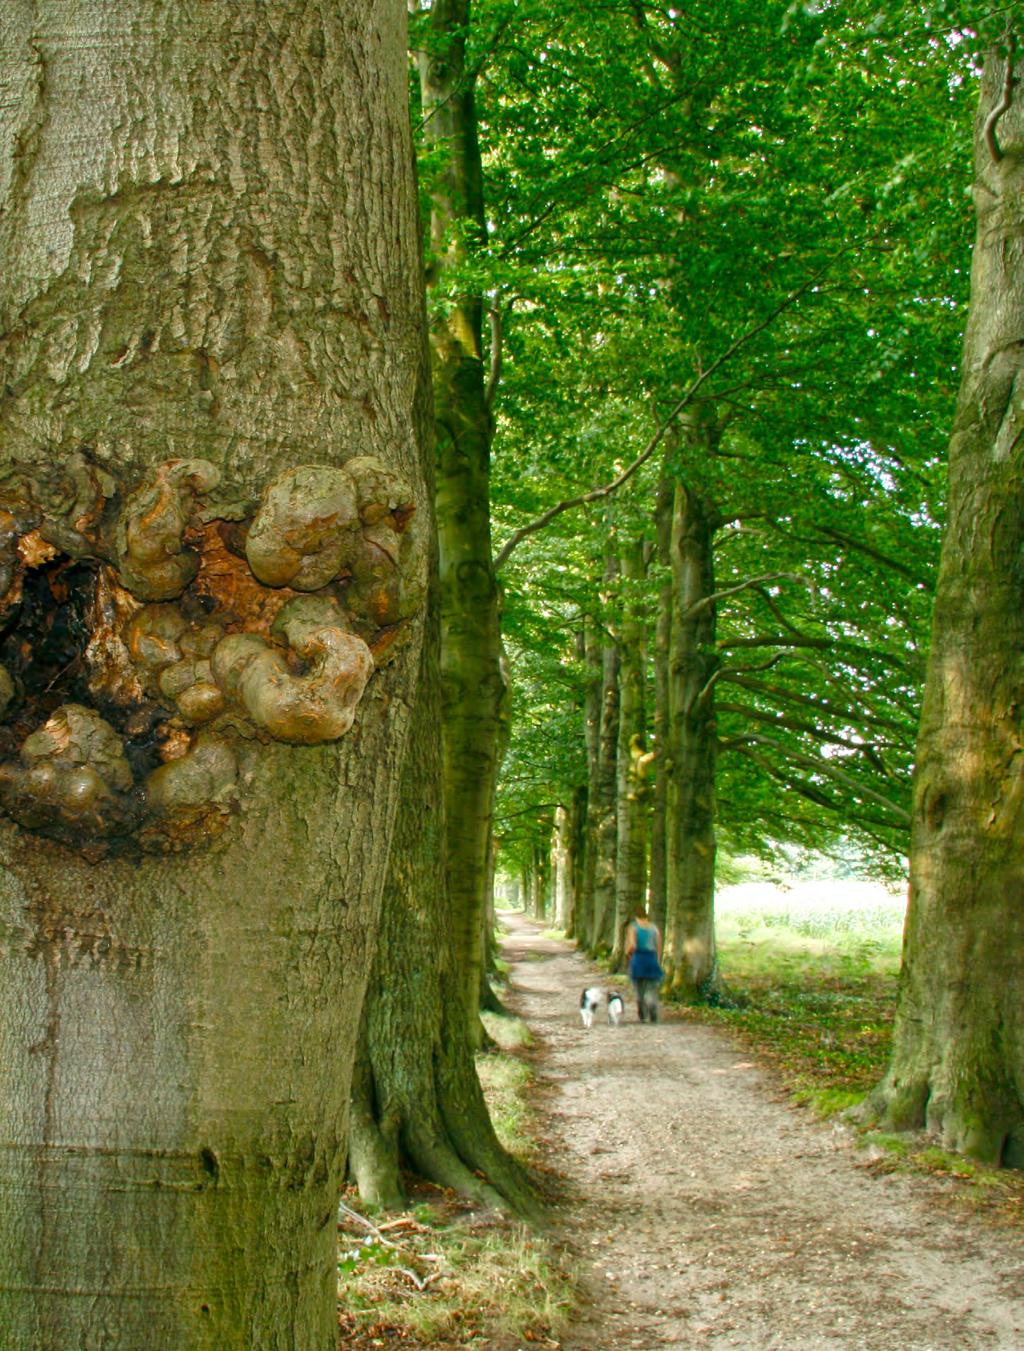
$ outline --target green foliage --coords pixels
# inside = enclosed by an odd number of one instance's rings
[[[970,110],[976,74],[968,48],[912,12],[872,8],[770,4],[735,12],[707,2],[683,11],[599,1],[586,7],[485,0],[473,12],[488,231],[474,253],[475,281],[504,315],[504,342],[493,469],[494,517],[499,539],[557,501],[609,481],[635,458],[683,390],[738,339],[737,352],[701,390],[699,410],[723,429],[714,454],[695,454],[681,436],[665,447],[663,466],[718,504],[719,639],[720,835],[730,849],[770,853],[780,837],[817,848],[853,831],[895,860],[904,850],[910,772],[943,498],[941,463],[953,405],[968,267]],[[595,561],[610,530],[654,541],[650,516],[658,467],[654,460],[608,503],[565,514],[521,546],[504,569],[506,639],[515,686],[514,737],[499,801],[498,829],[506,857],[522,867],[548,833],[553,811],[585,777],[581,706],[588,676],[575,640],[586,618],[613,631],[626,598],[620,585],[602,586]],[[660,572],[653,562],[643,592],[649,626]],[[750,578],[776,574],[780,580],[750,587]]]

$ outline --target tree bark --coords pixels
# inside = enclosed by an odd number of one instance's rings
[[[464,1005],[471,1037],[479,1044],[479,999],[482,979],[481,943],[488,878],[488,857],[507,691],[501,651],[500,598],[493,567],[490,528],[490,450],[494,426],[487,400],[481,336],[482,302],[479,295],[462,295],[446,306],[431,327],[437,439],[436,509],[440,548],[443,701],[448,884],[454,910],[459,977],[466,983]],[[465,259],[467,236],[484,234],[482,180],[474,100],[474,76],[466,67],[466,41],[471,11],[469,0],[436,0],[425,19],[430,48],[417,54],[426,147],[443,156],[443,169],[431,179],[431,277],[435,284]]]
[[[548,911],[550,872],[550,850],[539,842],[534,842],[531,852],[530,893],[530,914],[538,920],[546,919]]]
[[[577,897],[574,936],[579,946],[588,947],[591,941],[594,921],[594,900],[596,857],[596,797],[600,758],[600,733],[602,702],[602,656],[597,623],[589,616],[585,621],[583,639],[583,655],[588,673],[584,699],[587,782],[584,819],[582,825],[582,865]]]
[[[552,865],[554,926],[564,932],[568,930],[573,905],[572,884],[571,816],[562,805],[556,808],[552,836]]]
[[[592,926],[589,945],[592,955],[608,953],[612,947],[615,907],[616,848],[617,836],[616,808],[617,748],[619,713],[619,651],[616,637],[608,633],[602,649],[601,718],[598,770],[592,793],[593,810],[594,894]],[[618,574],[617,556],[609,548],[605,566],[605,583],[610,584]]]
[[[644,702],[645,662],[643,626],[639,611],[639,590],[645,575],[642,542],[638,539],[627,542],[620,555],[620,573],[623,583],[622,616],[620,635],[619,719],[616,758],[616,829],[615,917],[612,938],[611,963],[616,970],[623,962],[627,922],[644,903],[646,848],[645,834],[647,804],[644,780],[646,773],[646,732]]]
[[[364,1010],[361,1060],[353,1085],[349,1160],[363,1200],[393,1210],[405,1203],[401,1167],[483,1204],[536,1220],[541,1212],[527,1175],[497,1140],[476,1073],[455,963],[451,910],[446,891],[440,703],[439,639],[435,623],[429,624],[424,649],[382,911],[377,959]]]
[[[667,910],[664,963],[670,989],[689,1000],[703,998],[716,976],[714,925],[715,805],[716,742],[713,686],[709,684],[715,668],[715,605],[707,600],[714,592],[713,538],[716,520],[713,504],[680,482],[676,483],[671,544],[673,579],[673,608],[670,648],[666,842],[667,850]]]
[[[664,935],[666,922],[667,900],[666,853],[667,751],[669,720],[669,665],[673,591],[671,567],[671,538],[674,496],[672,480],[663,474],[659,482],[655,519],[657,542],[657,559],[663,575],[658,590],[654,651],[654,695],[653,738],[655,754],[650,836],[650,874],[649,879],[650,917]]]
[[[1005,86],[1006,56],[992,52],[986,62],[975,132],[975,201],[978,221],[960,394],[949,454],[949,506],[934,610],[932,640],[916,760],[910,864],[910,898],[891,1068],[868,1106],[889,1128],[928,1127],[945,1145],[992,1162],[1024,1167],[1024,1039],[1020,993],[1024,980],[1024,762],[1020,741],[1020,710],[1024,697],[1021,653],[1024,648],[1024,501],[1020,492],[1024,474],[1024,367],[1020,339],[1024,326],[1024,230],[1020,210],[1024,173],[1024,119],[1017,85],[1010,109],[995,125],[997,160],[985,131]]]
[[[581,892],[585,863],[585,832],[588,790],[585,784],[580,784],[574,791],[569,816],[568,846],[569,850],[569,877],[570,899],[567,936],[574,939],[578,932],[579,899]]]
[[[0,1083],[6,1140],[0,1170],[0,1322],[7,1351],[244,1351],[333,1351],[336,1333],[336,1211],[358,1020],[372,951],[416,659],[414,640],[371,679],[349,736],[327,744],[285,745],[238,716],[221,732],[238,769],[219,837],[148,854],[130,838],[92,843],[87,853],[4,820],[0,825]],[[368,454],[417,483],[423,331],[405,68],[405,13],[395,0],[350,7],[304,0],[166,6],[14,0],[0,19],[0,124],[0,414],[5,499],[16,505],[60,471],[92,482],[111,511],[174,456],[199,456],[222,475],[212,518],[239,525],[271,477],[297,465],[337,466]],[[128,512],[123,556],[92,542],[108,520],[65,513],[56,545],[23,554],[25,598],[4,616],[9,630],[45,600],[34,580],[69,548],[92,579],[127,575],[143,509]],[[264,606],[276,596],[210,544],[211,520],[187,520],[204,601],[223,610],[225,575]],[[48,576],[52,614],[73,567]],[[160,511],[181,505],[166,481]]]

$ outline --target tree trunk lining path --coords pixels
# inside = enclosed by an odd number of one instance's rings
[[[1024,1236],[952,1209],[940,1179],[874,1174],[846,1130],[819,1123],[782,1102],[766,1078],[726,1036],[669,1012],[657,1026],[639,1024],[632,998],[618,1029],[598,1018],[590,1032],[582,1028],[577,1006],[582,988],[601,981],[594,966],[564,943],[543,937],[541,925],[520,915],[505,915],[504,957],[511,963],[509,1004],[533,1031],[539,1104],[567,1194],[560,1206],[560,1232],[583,1266],[584,1305],[562,1344],[563,1351],[652,1351],[659,1347],[772,1351],[968,1351],[1020,1351],[1024,1344]]]

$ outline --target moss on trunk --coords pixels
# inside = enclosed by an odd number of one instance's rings
[[[676,485],[671,544],[673,579],[673,608],[670,643],[666,829],[667,869],[667,908],[664,961],[670,990],[689,1000],[705,998],[717,972],[714,933],[715,802],[716,736],[712,675],[718,660],[714,649],[715,620],[713,555],[714,505],[681,482]]]
[[[928,1127],[948,1146],[993,1162],[1024,1166],[1024,774],[1019,721],[1024,695],[1021,656],[1024,645],[1024,436],[1024,362],[1019,341],[1024,322],[1024,221],[1022,217],[1024,116],[1018,90],[997,129],[998,160],[991,151],[985,125],[1000,98],[1006,69],[1006,54],[992,53],[986,63],[975,133],[977,231],[959,403],[949,453],[949,507],[937,588],[928,672],[916,762],[910,863],[911,881],[902,978],[891,1066],[868,1104],[868,1113],[894,1129]]]

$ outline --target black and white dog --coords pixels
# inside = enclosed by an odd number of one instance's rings
[[[612,991],[604,991],[600,987],[590,986],[583,991],[580,1001],[580,1013],[584,1027],[589,1029],[592,1025],[595,1014],[603,1003],[606,1007],[608,1023],[617,1027],[624,1013],[624,1004],[620,995]]]

